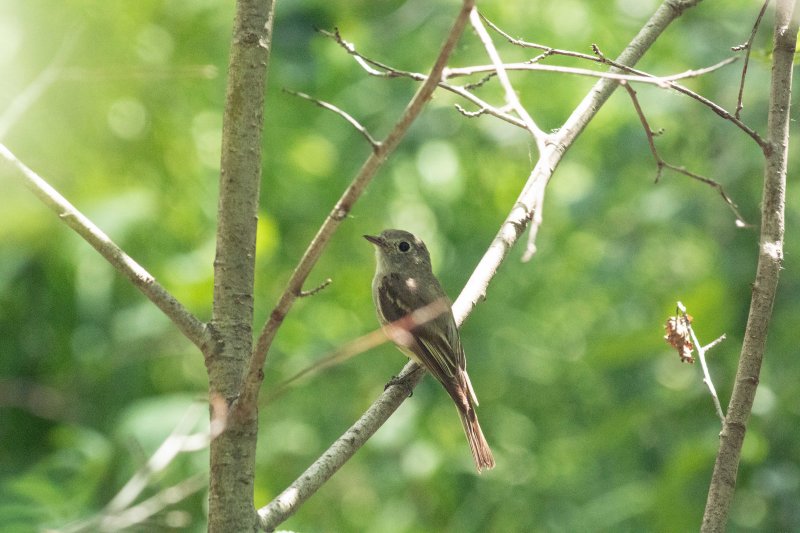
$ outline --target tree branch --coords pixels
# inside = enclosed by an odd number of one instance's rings
[[[707,352],[726,338],[725,333],[707,345],[703,346],[697,337],[691,324],[693,319],[687,312],[682,302],[677,301],[677,316],[670,317],[665,324],[666,333],[665,340],[676,349],[682,362],[695,363],[691,353],[696,349],[701,365],[703,380],[710,392],[717,416],[724,425],[725,416],[708,368],[706,357]]]
[[[792,70],[798,32],[798,19],[794,16],[795,0],[777,0],[770,100],[768,115],[768,145],[763,186],[761,232],[756,276],[752,291],[750,308],[736,378],[723,429],[720,435],[720,445],[711,480],[701,531],[706,532],[721,532],[725,530],[734,493],[742,446],[758,383],[765,350],[766,339],[783,258],[785,194],[789,139]]]
[[[657,76],[641,71],[637,74],[624,74],[573,67],[554,65],[549,65],[527,62],[506,63],[501,65],[505,71],[535,71],[561,73],[597,78],[606,78],[621,81],[644,83],[658,86],[662,88],[670,88],[669,82],[696,77],[712,72],[737,61],[738,57],[730,57],[715,64],[701,69],[695,69],[668,76]],[[483,73],[487,73],[491,76],[495,71],[495,65],[476,65],[476,66],[452,68],[447,70],[448,78],[467,76]],[[597,62],[609,64],[614,62],[608,61],[599,61]],[[485,81],[488,77],[481,80]]]
[[[717,190],[723,199],[735,215],[736,219],[735,224],[739,227],[745,227],[749,225],[745,222],[736,205],[726,192],[721,184],[714,180],[689,171],[682,167],[671,164],[667,162],[662,158],[655,145],[654,133],[647,120],[642,109],[635,90],[628,83],[622,83],[630,97],[635,110],[641,122],[645,132],[651,152],[656,162],[657,170],[655,181],[657,184],[665,168],[666,168],[706,184]]]
[[[428,76],[418,73],[401,70],[370,58],[358,52],[353,44],[343,39],[338,30],[331,32],[319,30],[320,33],[332,39],[351,55],[362,68],[371,76],[387,78],[405,78],[422,82],[427,80]],[[521,128],[526,129],[526,125],[522,120],[499,109],[486,102],[471,92],[468,88],[449,84],[444,81],[439,81],[438,86],[462,97],[478,106],[481,114],[486,113],[494,116]],[[442,72],[442,80],[448,79],[452,74],[454,69],[446,68]],[[465,111],[456,107],[463,115]]]
[[[287,519],[335,473],[388,419],[408,396],[408,389],[404,387],[388,387],[360,418],[360,419],[339,438],[293,483],[267,505],[258,510],[261,528],[269,533]],[[407,386],[414,387],[425,374],[424,369],[410,361],[397,378],[405,382]]]
[[[532,171],[526,184],[487,253],[482,260],[479,269],[489,272],[496,271],[511,246],[528,225],[530,219],[530,229],[523,261],[531,260],[536,251],[535,242],[543,219],[544,189],[567,150],[619,85],[616,80],[601,79],[594,86],[559,130],[551,138],[547,148]],[[618,72],[623,68],[641,74],[632,68],[673,20],[679,17],[684,11],[698,4],[702,0],[666,0],[659,7],[647,23],[627,46],[614,62],[611,72]],[[465,305],[472,307],[485,296],[488,282],[476,284]],[[486,278],[485,272],[481,277]]]
[[[763,17],[771,0],[765,0],[758,14],[750,35],[747,41],[741,45],[731,47],[733,51],[745,50],[745,56],[740,81],[739,90],[737,98],[737,103],[734,115],[738,120],[743,106],[743,95],[745,82],[752,50],[752,44]]]
[[[413,122],[419,115],[437,87],[449,57],[459,39],[467,20],[470,10],[474,4],[474,0],[465,0],[441,48],[430,73],[407,106],[397,123],[387,136],[370,155],[364,163],[356,176],[344,192],[312,240],[294,271],[285,289],[261,331],[251,357],[249,367],[239,403],[241,407],[255,410],[257,403],[258,390],[263,376],[262,369],[270,347],[279,327],[295,301],[301,293],[303,283],[333,235],[384,162],[389,154],[393,152]]]
[[[205,348],[210,340],[206,325],[199,320],[175,298],[148,272],[132,258],[123,251],[98,227],[41,177],[23,163],[4,145],[0,143],[0,157],[8,169],[52,211],[67,225],[87,242],[120,273],[126,277],[174,323],[187,338],[201,350]]]
[[[221,396],[232,403],[241,389],[253,342],[253,301],[257,219],[262,167],[262,146],[264,115],[264,102],[273,31],[274,0],[236,0],[233,24],[222,130],[213,301],[211,328],[215,343],[205,352],[210,394]],[[227,430],[210,444],[209,532],[252,531],[255,527],[253,496],[258,422],[256,411],[239,409],[231,408]]]
[[[542,190],[566,151],[618,85],[616,81],[600,80],[576,109],[558,133],[553,136],[556,142],[547,145],[511,212],[453,306],[456,323],[460,326],[485,293],[487,287],[502,262],[530,220],[531,207],[525,203],[536,197],[536,189]],[[295,512],[301,504],[317,491],[368,439],[391,415],[407,397],[407,387],[389,387],[375,401],[359,420],[328,448],[321,457],[270,503],[258,510],[261,528],[271,531]],[[701,0],[667,0],[659,8],[621,55],[619,61],[632,64],[638,60],[672,21],[685,10],[697,4]],[[425,373],[412,361],[403,368],[399,378],[409,388],[413,389]],[[472,6],[465,6],[464,17],[468,14]]]
[[[473,28],[476,32],[486,51],[492,62],[493,69],[496,73],[505,94],[505,98],[508,105],[523,121],[527,129],[533,137],[540,155],[543,152],[547,136],[538,126],[519,100],[507,74],[505,67],[487,31],[481,22],[481,18],[476,8],[473,8],[470,17],[470,21]]]
[[[674,90],[696,100],[724,119],[731,122],[755,141],[763,151],[766,149],[767,143],[757,132],[748,126],[737,117],[732,114],[718,104],[703,96],[674,81],[664,80],[663,86]],[[650,76],[649,74],[630,67],[620,67],[626,71],[645,76]],[[604,61],[608,61],[596,45],[593,45],[594,52]]]
[[[365,127],[349,114],[332,104],[323,101],[301,92],[291,90],[284,88],[284,92],[312,102],[323,108],[333,112],[341,117],[354,127],[368,142],[371,146],[373,150],[378,150],[380,143],[374,139]]]

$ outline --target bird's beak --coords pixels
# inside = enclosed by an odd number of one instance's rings
[[[363,235],[364,238],[374,245],[378,246],[382,248],[386,246],[386,242],[383,238],[379,236]]]

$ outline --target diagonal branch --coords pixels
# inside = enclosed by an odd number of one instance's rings
[[[364,136],[374,151],[378,149],[380,145],[380,143],[374,139],[365,127],[361,124],[351,115],[334,105],[315,98],[304,93],[283,88],[284,92],[312,102],[323,108],[333,112],[341,117],[357,130],[357,132]]]
[[[526,228],[531,227],[524,259],[530,259],[535,252],[535,240],[542,221],[542,210],[545,187],[566,152],[618,86],[618,81],[609,79],[601,79],[594,86],[566,121],[550,139],[511,210],[453,307],[456,318],[467,316],[477,304],[485,298],[489,283],[510,250]],[[623,51],[615,63],[621,65],[633,65],[638,61],[667,27],[686,10],[698,4],[700,0],[668,1],[663,2],[653,15]]]
[[[358,52],[353,44],[343,39],[338,30],[332,32],[317,30],[323,35],[332,39],[357,61],[356,62],[371,76],[387,78],[405,78],[421,82],[427,81],[428,76],[418,73],[401,70],[370,58]],[[481,114],[487,114],[492,115],[518,127],[526,129],[524,121],[497,108],[486,102],[474,94],[466,87],[449,84],[444,81],[438,81],[439,87],[462,97],[478,106]],[[442,73],[442,80],[450,78],[455,69],[445,68]],[[458,110],[464,114],[463,108]]]
[[[745,56],[740,81],[739,90],[737,98],[737,105],[734,115],[738,120],[743,106],[743,95],[745,82],[752,50],[752,45],[756,34],[770,1],[771,0],[765,0],[758,14],[750,35],[747,41],[741,45],[732,47],[732,51],[738,51],[745,50]]]
[[[127,278],[171,320],[191,342],[202,350],[210,340],[206,325],[199,320],[162,286],[155,279],[152,275],[122,250],[100,229],[41,177],[23,163],[4,145],[0,144],[0,159],[10,171],[17,177],[52,211],[65,223],[101,254],[116,270]]]
[[[611,80],[600,80],[573,112],[564,125],[553,137],[553,142],[547,144],[516,203],[453,306],[453,312],[457,324],[461,325],[477,304],[485,296],[487,287],[503,261],[530,221],[534,204],[542,198],[544,187],[567,150],[613,92],[619,83]],[[388,387],[373,403],[364,414],[286,489],[267,505],[258,510],[260,527],[270,532],[290,516],[334,474],[385,422],[407,397],[407,387]],[[623,52],[618,60],[622,63],[633,64],[645,53],[669,24],[681,15],[683,11],[696,5],[701,0],[667,0],[658,9]],[[425,373],[414,362],[408,362],[397,379],[413,389]],[[469,14],[470,7],[461,14]]]
[[[513,44],[525,48],[535,48],[544,52],[529,62],[528,64],[537,62],[552,55],[560,55],[588,60],[611,66],[620,71],[651,79],[651,83],[670,88],[698,101],[726,120],[730,121],[755,141],[764,151],[767,147],[765,140],[754,130],[741,121],[738,113],[732,114],[714,102],[702,96],[675,82],[675,80],[693,76],[692,71],[676,77],[659,78],[616,61],[611,60],[601,53],[597,46],[593,45],[594,56],[577,52],[552,48],[547,46],[514,38],[489,21],[486,18],[482,19],[493,29]],[[675,2],[673,6],[679,14],[684,9],[683,2]],[[536,70],[555,70],[562,67],[541,68],[548,66],[538,64]],[[577,74],[590,75],[592,71],[573,72]],[[716,64],[709,69],[718,68]],[[639,79],[629,81],[645,81]],[[529,69],[534,70],[533,65]]]
[[[481,22],[481,18],[476,8],[473,8],[470,17],[470,21],[473,28],[476,32],[492,62],[493,68],[505,93],[505,98],[507,103],[522,120],[525,124],[527,129],[533,137],[537,145],[538,150],[540,154],[543,152],[547,136],[536,124],[533,119],[527,111],[522,105],[511,83],[503,63],[486,29]]]
[[[252,354],[239,404],[242,409],[255,410],[259,387],[263,378],[263,368],[269,349],[282,322],[302,290],[302,285],[331,238],[386,159],[394,150],[431,97],[439,82],[449,57],[459,39],[475,0],[465,0],[441,48],[429,75],[407,106],[400,118],[387,136],[370,155],[332,210],[312,240],[294,271],[285,289],[261,331]]]

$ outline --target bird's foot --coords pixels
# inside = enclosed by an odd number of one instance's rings
[[[413,389],[408,381],[408,376],[392,376],[390,380],[384,385],[384,391],[393,386],[397,386],[403,388],[407,393],[408,397],[413,396]]]

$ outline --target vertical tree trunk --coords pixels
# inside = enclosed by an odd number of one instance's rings
[[[733,498],[742,446],[759,379],[767,335],[783,257],[785,194],[789,136],[792,69],[798,31],[798,22],[793,16],[795,0],[778,0],[776,8],[772,75],[768,124],[768,147],[765,151],[766,160],[764,178],[759,255],[755,283],[753,284],[750,309],[734,387],[720,439],[720,445],[710,485],[701,531],[706,532],[725,532],[730,508]]]
[[[210,396],[222,396],[232,407],[224,432],[210,444],[209,532],[252,531],[257,527],[253,501],[255,451],[257,432],[257,412],[256,408],[240,409],[236,403],[252,348],[253,289],[256,229],[262,159],[261,154],[264,97],[271,40],[274,2],[270,0],[237,0],[229,63],[228,81],[223,125],[216,250],[213,312],[211,327],[214,340],[206,354]]]

